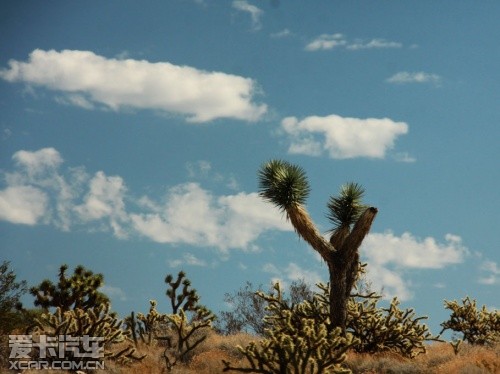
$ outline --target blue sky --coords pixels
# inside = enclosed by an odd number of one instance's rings
[[[360,252],[369,265],[368,280],[389,299],[396,295],[419,314],[429,315],[431,330],[437,334],[439,323],[448,318],[442,300],[471,296],[491,308],[498,307],[500,270],[498,253],[500,82],[499,66],[500,2],[424,1],[246,1],[174,0],[170,1],[2,2],[0,14],[0,258],[10,261],[19,278],[36,285],[45,278],[55,279],[60,264],[81,265],[105,275],[105,290],[119,314],[147,310],[150,298],[159,300],[159,308],[167,312],[164,275],[185,270],[207,306],[216,311],[227,308],[222,297],[250,281],[256,284],[303,279],[312,284],[327,279],[326,267],[306,244],[299,240],[281,213],[258,197],[257,169],[270,158],[283,158],[306,169],[312,190],[306,206],[320,229],[327,234],[326,203],[344,182],[355,181],[366,187],[366,202],[378,207],[379,214]]]

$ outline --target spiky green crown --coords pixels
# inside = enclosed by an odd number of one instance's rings
[[[342,226],[350,226],[356,221],[367,207],[361,203],[365,191],[362,186],[356,183],[347,183],[341,187],[339,196],[331,196],[328,205],[329,212],[328,212],[327,217],[334,226],[332,230],[333,231]]]
[[[310,189],[305,171],[301,167],[282,160],[271,160],[263,165],[259,171],[259,188],[260,196],[274,204],[281,209],[285,210],[289,208],[293,205],[298,205],[303,204],[309,195]]]

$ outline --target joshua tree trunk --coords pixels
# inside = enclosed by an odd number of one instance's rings
[[[341,327],[343,334],[345,333],[347,314],[347,303],[357,277],[359,258],[359,248],[364,238],[368,233],[372,223],[377,213],[377,209],[373,207],[367,208],[357,221],[351,233],[348,226],[341,227],[333,233],[330,239],[330,243],[334,248],[327,261],[329,271],[330,289],[330,328]]]
[[[330,210],[329,219],[335,224],[329,241],[325,240],[316,227],[303,205],[310,190],[305,173],[301,168],[280,160],[273,160],[264,165],[260,171],[260,195],[265,199],[273,203],[284,211],[298,234],[315,250],[319,253],[328,266],[330,285],[330,329],[340,327],[345,335],[347,312],[347,303],[357,277],[359,258],[359,248],[363,240],[368,233],[378,211],[375,207],[368,207],[361,205],[361,198],[364,192],[360,186],[352,183],[342,187],[340,197],[332,197],[328,206]]]

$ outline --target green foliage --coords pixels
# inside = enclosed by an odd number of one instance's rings
[[[0,266],[0,335],[8,334],[12,330],[23,326],[25,318],[20,311],[21,307],[20,299],[27,291],[26,281],[16,281],[16,274],[11,270],[9,270],[10,262],[4,260]]]
[[[264,319],[267,328],[265,338],[258,342],[252,342],[245,348],[239,348],[248,362],[248,366],[242,367],[231,366],[230,362],[224,361],[224,371],[236,371],[254,373],[293,373],[297,374],[312,373],[349,373],[349,370],[343,369],[340,365],[345,359],[347,350],[355,344],[356,340],[349,334],[344,337],[340,328],[334,329],[329,329],[327,324],[328,320],[321,312],[322,305],[318,298],[314,297],[299,304],[290,304],[283,300],[282,293],[278,283],[274,288],[276,294],[265,294],[259,291],[257,295],[267,302],[268,315]]]
[[[34,304],[45,309],[54,308],[59,308],[64,312],[74,309],[88,309],[110,301],[107,296],[97,290],[103,285],[104,278],[102,274],[96,274],[80,265],[76,267],[72,276],[68,277],[66,273],[68,266],[63,264],[60,268],[57,285],[53,283],[49,280],[45,280],[37,286],[31,288],[30,292],[35,298]]]
[[[445,308],[451,311],[450,318],[441,324],[442,328],[440,335],[447,330],[451,330],[462,335],[462,340],[475,345],[493,345],[500,342],[500,313],[498,310],[488,311],[484,304],[480,310],[477,309],[476,300],[467,297],[462,300],[462,305],[455,301],[445,301]],[[460,339],[455,343],[454,350],[458,351]]]
[[[339,196],[331,196],[328,203],[329,212],[327,216],[333,226],[332,232],[342,226],[350,226],[356,222],[367,207],[361,203],[365,191],[360,184],[354,183],[349,183],[342,186],[340,192]]]
[[[85,309],[76,308],[71,310],[64,311],[59,306],[54,313],[48,312],[44,313],[36,320],[36,324],[29,332],[34,335],[44,335],[53,336],[58,342],[61,335],[69,335],[73,337],[81,337],[86,336],[103,338],[102,344],[103,348],[104,358],[118,361],[122,363],[128,363],[142,359],[146,356],[135,356],[135,349],[129,339],[122,327],[122,321],[117,318],[115,314],[111,312],[109,303],[105,303],[98,306]],[[73,351],[65,350],[65,359],[77,362],[85,358],[73,356]],[[53,360],[61,360],[59,356]]]
[[[299,205],[304,203],[308,196],[310,190],[307,178],[304,170],[298,166],[294,165],[282,160],[271,160],[263,165],[259,172],[259,187],[261,197],[269,201],[281,209],[285,210],[294,205]]]

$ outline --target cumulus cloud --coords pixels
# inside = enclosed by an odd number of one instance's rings
[[[411,285],[404,277],[405,272],[411,269],[441,269],[447,266],[462,263],[469,252],[467,248],[463,245],[462,240],[458,235],[446,234],[444,242],[438,242],[435,238],[429,237],[420,239],[407,232],[398,237],[390,231],[383,233],[371,233],[365,239],[362,246],[362,255],[366,257],[368,264],[368,277],[376,287],[384,290],[384,296],[389,299],[396,295],[402,300],[406,300],[412,297]]]
[[[422,239],[415,238],[411,233],[406,232],[399,236],[394,235],[391,231],[383,233],[375,233],[368,235],[365,239],[363,246],[363,251],[373,264],[380,265],[392,264],[406,268],[411,268],[440,269],[448,265],[461,263],[468,252],[463,245],[460,237],[452,234],[447,234],[443,243],[437,242],[435,238],[429,237]]]
[[[13,172],[3,173],[6,184],[0,192],[0,219],[16,224],[34,225],[42,222],[66,230],[78,225],[86,227],[90,230],[110,231],[119,239],[142,236],[159,243],[167,243],[176,245],[187,244],[203,247],[209,246],[220,249],[222,255],[230,249],[259,250],[255,242],[265,232],[271,230],[291,231],[292,227],[275,207],[265,202],[255,193],[242,192],[226,195],[214,195],[197,183],[185,183],[171,187],[161,199],[144,196],[137,198],[130,194],[122,177],[106,175],[103,170],[90,175],[82,168],[62,168],[63,160],[59,152],[52,148],[46,148],[36,151],[18,151],[13,156],[15,168]],[[202,266],[194,257],[184,257],[183,263]],[[202,170],[211,169],[209,162],[195,164]]]
[[[367,118],[369,119],[347,118],[336,115],[331,115],[324,117],[312,116],[299,120],[295,117],[288,117],[282,120],[281,127],[290,139],[289,153],[296,154],[303,154],[313,156],[319,156],[326,152],[331,158],[342,159],[359,157],[384,158],[387,150],[393,148],[396,137],[408,133],[408,125],[403,122],[396,122],[387,118],[381,119]]]
[[[252,23],[252,30],[260,30],[262,26],[261,22],[261,18],[263,14],[262,10],[256,6],[251,4],[244,0],[236,0],[232,2],[232,7],[240,11],[248,13],[251,17]]]
[[[280,218],[279,212],[259,198],[257,193],[241,193],[234,195],[216,197],[196,183],[188,183],[172,187],[162,203],[158,204],[155,212],[129,215],[136,231],[156,242],[177,244],[184,243],[200,246],[208,245],[216,247],[224,251],[230,248],[237,248],[249,250],[254,249],[251,243],[266,230],[291,230],[290,225]]]
[[[396,84],[427,83],[438,85],[441,83],[441,78],[439,75],[422,72],[398,72],[386,80],[387,83]]]
[[[89,183],[89,190],[84,199],[84,203],[73,208],[83,221],[94,221],[104,219],[108,219],[116,237],[125,238],[127,235],[121,224],[127,222],[128,218],[125,209],[124,197],[126,189],[123,179],[118,176],[106,176],[104,172],[98,171]]]
[[[0,191],[0,220],[8,221],[17,224],[36,225],[46,212],[47,208],[48,198],[44,192],[32,186],[12,186]]]
[[[334,49],[343,48],[354,51],[360,50],[373,49],[399,48],[403,47],[402,43],[377,38],[368,41],[357,39],[353,41],[349,41],[346,36],[340,33],[328,34],[325,33],[318,36],[309,42],[305,47],[305,51],[331,50]]]
[[[63,161],[63,160],[58,151],[53,148],[44,148],[34,152],[22,150],[15,153],[12,158],[20,167],[25,169],[29,177],[37,177],[44,173],[49,173],[53,170],[58,168]]]
[[[31,53],[27,62],[13,60],[9,61],[9,68],[0,70],[0,77],[10,82],[23,82],[66,93],[66,97],[57,100],[89,109],[98,104],[116,111],[125,108],[149,109],[184,115],[192,122],[204,122],[220,118],[230,118],[248,121],[256,121],[267,111],[266,105],[253,103],[253,99],[258,90],[256,82],[251,79],[220,72],[209,72],[186,66],[175,65],[168,62],[151,62],[143,60],[105,58],[90,51],[64,50],[60,52],[53,50],[46,51],[38,49]]]

